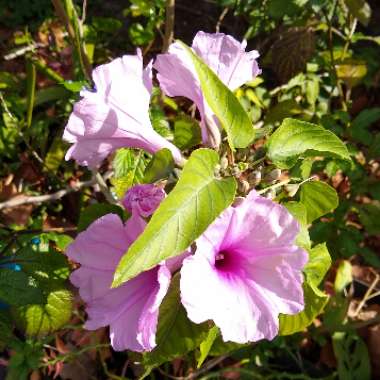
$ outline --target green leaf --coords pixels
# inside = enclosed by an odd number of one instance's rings
[[[113,286],[118,286],[129,279],[155,266],[163,260],[178,255],[188,248],[193,241],[197,238],[220,213],[232,203],[236,189],[236,183],[233,177],[220,179],[215,177],[215,168],[219,161],[218,153],[209,149],[199,149],[194,151],[185,165],[179,181],[175,187],[160,205],[158,209],[153,215],[145,230],[131,246],[128,251],[122,258],[116,270]]]
[[[359,208],[359,217],[360,221],[363,225],[366,231],[370,235],[376,235],[380,234],[380,201],[375,201],[367,204],[362,204]]]
[[[335,65],[338,78],[343,80],[348,87],[352,88],[361,83],[363,79],[366,75],[368,71],[367,65],[365,61],[349,58],[347,58],[340,62]]]
[[[296,239],[296,244],[300,247],[307,249],[311,247],[311,243],[309,234],[307,226],[308,225],[307,220],[307,212],[306,208],[302,203],[298,202],[287,202],[283,204],[294,217],[296,218],[300,225],[300,231]]]
[[[366,344],[355,332],[335,332],[332,337],[333,346],[334,352],[338,362],[338,371],[339,379],[350,380],[371,380],[371,369],[368,351]]]
[[[13,330],[12,321],[7,311],[1,310],[0,311],[0,349],[3,349],[2,345],[7,343],[11,340],[13,336],[12,332]]]
[[[62,140],[61,136],[55,138],[45,158],[44,167],[45,168],[54,173],[56,173],[59,167],[64,160],[65,153],[67,149],[67,147],[63,140]]]
[[[38,304],[26,306],[19,308],[18,307],[16,321],[21,324],[21,326],[28,336],[36,336],[47,335],[57,330],[66,324],[70,320],[72,309],[72,295],[68,290],[64,289],[52,290],[47,296],[45,304]]]
[[[366,109],[359,113],[355,118],[352,123],[350,130],[351,135],[354,140],[369,146],[373,141],[373,135],[368,129],[373,123],[380,119],[380,107],[374,107],[376,108]]]
[[[111,180],[114,189],[119,199],[123,197],[126,191],[132,186],[143,182],[144,173],[148,160],[145,153],[141,150],[136,150],[127,148],[123,148],[118,150],[113,161],[113,164],[115,175]]]
[[[283,122],[279,128],[275,131],[269,139],[267,146],[268,150],[267,155],[273,162],[277,166],[282,169],[289,169],[295,165],[300,156],[328,156],[340,158],[344,160],[350,160],[349,154],[347,148],[337,136],[331,132],[318,125],[298,120],[287,118]]]
[[[192,62],[198,75],[201,87],[202,93],[211,109],[215,114],[224,130],[226,131],[229,144],[231,149],[247,147],[252,141],[255,135],[255,131],[248,115],[239,101],[234,94],[202,60],[186,45],[180,42],[184,49],[188,52]]]
[[[70,270],[66,257],[63,253],[59,253],[53,249],[49,249],[45,252],[41,250],[28,246],[18,251],[16,258],[22,267],[23,272],[32,277],[37,281],[40,288],[46,285],[49,289],[51,283],[57,281],[61,282],[66,280],[69,276]]]
[[[157,340],[157,347],[151,352],[144,354],[143,359],[144,365],[148,367],[153,368],[165,362],[187,353],[198,347],[205,338],[207,333],[207,323],[196,325],[187,318],[186,312],[180,301],[180,292],[179,288],[180,276],[178,274],[173,277],[168,293],[165,297],[160,307],[159,319],[156,338]]]
[[[264,124],[273,124],[281,121],[285,118],[299,114],[303,113],[303,108],[293,99],[288,99],[278,103],[273,107],[269,109],[265,117]]]
[[[37,303],[43,302],[43,297],[41,292],[35,285],[28,275],[20,271],[16,271],[4,268],[0,268],[0,300],[10,305],[15,306],[21,306],[26,304]]]
[[[351,283],[353,279],[352,274],[352,266],[350,262],[346,260],[342,260],[344,261],[341,261],[337,270],[336,276],[334,284],[334,289],[336,293],[342,293],[345,288]]]
[[[143,182],[148,183],[153,183],[161,179],[168,178],[170,174],[173,170],[175,164],[170,149],[164,148],[157,152],[147,166],[144,175]]]
[[[220,333],[218,328],[217,326],[213,326],[208,332],[206,337],[201,343],[199,347],[200,351],[200,354],[197,360],[197,368],[200,368],[203,363],[209,354],[212,347],[216,339]]]
[[[32,118],[35,99],[36,85],[36,69],[32,61],[28,60],[27,61],[26,65],[27,79],[27,105],[26,124],[28,128],[30,128],[32,123]]]
[[[313,283],[316,287],[320,284],[327,272],[331,265],[331,258],[325,243],[316,246],[308,250],[309,256],[309,260],[304,270],[307,278],[307,281]]]
[[[121,219],[124,219],[124,213],[123,209],[119,206],[113,204],[103,203],[97,203],[88,206],[81,214],[79,219],[78,226],[78,232],[86,230],[91,223],[103,216],[111,213],[119,215]]]
[[[371,16],[371,9],[368,3],[364,0],[344,0],[345,3],[349,10],[355,18],[357,18],[364,26],[368,26]]]
[[[280,315],[279,319],[280,321],[280,335],[290,335],[297,332],[302,331],[313,322],[314,319],[321,313],[328,301],[329,297],[317,287],[320,283],[325,275],[331,264],[331,259],[325,244],[320,244],[308,250],[309,256],[309,260],[304,270],[306,277],[306,279],[303,285],[305,307],[303,311],[294,315]]]
[[[300,200],[302,204],[306,207],[307,213],[307,222],[310,223],[322,216],[333,211],[337,207],[339,203],[339,199],[335,189],[329,185],[324,182],[320,181],[313,181],[304,183],[301,188]]]
[[[183,149],[188,149],[200,144],[202,140],[201,139],[201,132],[200,128],[199,123],[192,118],[186,115],[182,115],[176,119],[174,123],[174,143],[178,148]]]
[[[329,297],[312,284],[305,283],[303,284],[304,294],[305,309],[301,312],[297,314],[293,315],[286,315],[280,314],[279,319],[280,326],[279,329],[279,335],[290,335],[302,331],[313,322],[313,321],[322,311],[328,301]]]

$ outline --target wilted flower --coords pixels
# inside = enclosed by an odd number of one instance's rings
[[[191,59],[188,53],[181,44],[176,42],[171,45],[167,54],[158,55],[153,67],[158,71],[158,80],[163,91],[169,96],[183,96],[192,100],[196,105],[200,113],[201,119],[202,138],[204,143],[214,147],[220,146],[220,133],[217,119],[204,98],[201,89],[199,79]],[[210,34],[202,32],[198,32],[193,41],[192,48],[197,55],[216,73],[222,82],[232,90],[236,89],[259,74],[260,72],[256,59],[259,55],[257,51],[245,52],[246,44],[246,40],[241,43],[232,37],[221,33]]]
[[[169,286],[172,272],[180,267],[184,256],[181,256],[168,260],[128,281],[118,288],[110,288],[112,283],[115,270],[121,258],[129,247],[144,230],[146,223],[136,211],[124,225],[120,218],[114,214],[108,214],[95,221],[84,231],[80,233],[74,241],[67,249],[66,253],[69,258],[81,264],[81,267],[73,272],[70,278],[72,283],[79,288],[80,295],[87,305],[88,320],[85,325],[86,329],[93,330],[109,325],[111,342],[114,349],[118,351],[128,349],[139,352],[152,350],[156,344],[155,338],[158,320],[159,308]],[[154,212],[154,205],[158,206],[156,196],[153,192],[153,202],[150,206],[150,213]]]
[[[190,319],[196,323],[213,320],[220,329],[224,340],[243,343],[266,339],[272,339],[278,334],[279,326],[278,314],[294,314],[303,310],[304,306],[302,285],[303,279],[302,270],[308,259],[307,253],[295,245],[294,241],[299,229],[298,223],[284,207],[251,191],[246,199],[227,209],[213,222],[202,236],[196,241],[197,249],[194,255],[185,259],[181,272],[181,298]]]
[[[160,187],[156,186],[152,184],[144,184],[140,185],[137,185],[131,188],[126,194],[122,201],[123,205],[129,212],[134,213],[143,217],[147,217],[151,215],[156,209],[160,203],[165,197],[165,191]]]
[[[144,70],[141,52],[138,50],[137,55],[126,55],[107,64],[97,67],[93,72],[93,80],[96,86],[95,91],[85,90],[81,92],[82,99],[74,105],[74,108],[64,132],[63,138],[73,144],[69,149],[66,155],[66,159],[73,158],[80,164],[92,167],[96,166],[109,154],[116,149],[123,147],[140,148],[152,153],[164,148],[170,149],[176,162],[181,164],[182,158],[180,151],[171,143],[154,131],[149,118],[149,106],[152,87],[151,70],[151,63]]]

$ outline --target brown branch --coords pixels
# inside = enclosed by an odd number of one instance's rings
[[[175,0],[167,0],[166,3],[166,16],[165,29],[165,33],[163,45],[162,50],[163,53],[167,52],[170,45],[173,40],[174,36],[175,11]]]
[[[0,210],[7,208],[11,208],[27,204],[37,204],[59,200],[68,194],[78,191],[85,187],[93,186],[98,184],[99,178],[94,177],[90,180],[76,183],[74,186],[69,186],[54,193],[44,195],[36,196],[29,196],[15,197],[4,202],[0,203]],[[105,179],[109,178],[111,172],[105,174]]]

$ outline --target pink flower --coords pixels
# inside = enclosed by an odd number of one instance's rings
[[[164,147],[170,149],[176,162],[181,163],[183,159],[179,150],[164,138],[153,130],[149,117],[149,105],[152,86],[151,63],[144,70],[141,52],[137,50],[137,55],[126,55],[107,64],[97,67],[93,72],[93,79],[96,86],[95,91],[85,90],[81,92],[82,99],[76,103],[64,132],[63,138],[73,144],[67,152],[66,159],[74,158],[79,164],[88,166],[95,167],[114,150],[123,147],[141,148],[153,154]]]
[[[302,270],[308,259],[307,253],[295,245],[294,241],[299,229],[298,223],[284,207],[251,191],[245,200],[235,207],[229,207],[210,225],[206,231],[196,242],[197,249],[194,255],[185,259],[181,272],[181,298],[190,319],[197,324],[210,319],[220,328],[224,341],[244,343],[265,339],[273,339],[278,333],[279,325],[278,314],[295,314],[303,310],[304,306],[302,285],[303,279]]]
[[[129,212],[134,213],[143,217],[147,217],[152,215],[166,195],[165,191],[161,188],[152,184],[142,184],[133,186],[125,195],[122,201],[123,205]]]
[[[158,71],[158,80],[163,91],[169,96],[183,96],[189,98],[196,104],[201,116],[201,125],[203,142],[211,146],[216,147],[220,145],[220,133],[217,118],[210,108],[203,96],[197,74],[190,57],[187,51],[178,43],[174,43],[170,46],[168,54],[158,55],[153,67]],[[221,33],[210,34],[203,32],[198,32],[193,41],[192,47],[194,51],[218,76],[222,82],[232,90],[236,89],[248,81],[252,79],[260,73],[256,59],[259,55],[257,51],[245,52],[246,45],[246,41],[240,43],[232,37]]]

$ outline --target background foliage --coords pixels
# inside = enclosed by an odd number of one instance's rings
[[[197,30],[226,32],[239,39],[248,39],[248,48],[259,50],[263,74],[237,91],[236,95],[256,129],[254,147],[257,161],[263,158],[266,135],[275,130],[267,146],[269,160],[283,170],[281,180],[286,180],[288,172],[300,181],[276,196],[294,198],[285,204],[305,228],[311,222],[310,237],[313,249],[306,234],[300,234],[298,243],[308,249],[311,259],[305,293],[317,295],[316,302],[296,318],[282,318],[281,335],[272,341],[236,349],[235,344],[223,344],[215,328],[208,331],[201,326],[187,326],[181,307],[176,314],[178,330],[164,333],[174,322],[170,313],[160,321],[159,336],[168,336],[162,351],[143,356],[111,352],[104,328],[92,334],[82,329],[84,319],[83,306],[67,280],[72,264],[61,254],[76,233],[83,230],[96,218],[110,212],[122,213],[122,209],[107,203],[109,196],[104,181],[120,197],[131,185],[173,176],[173,164],[163,151],[152,160],[149,154],[122,148],[99,169],[100,177],[63,159],[67,146],[61,138],[65,123],[81,88],[90,81],[90,68],[142,45],[145,61],[160,52],[165,41],[165,1],[143,0],[117,1],[53,1],[41,0],[12,2],[0,0],[0,50],[2,58],[0,69],[1,114],[0,127],[0,327],[0,376],[9,378],[116,379],[137,378],[143,375],[143,362],[149,378],[304,379],[379,379],[380,314],[379,299],[380,237],[380,60],[380,8],[376,1],[354,0],[238,0],[198,1],[176,0],[174,34],[189,45]],[[166,99],[157,89],[152,99],[151,118],[154,128],[181,148],[191,151],[200,141],[199,127],[191,118],[191,104],[184,99]],[[304,134],[292,156],[282,154],[294,128],[306,127],[310,136]],[[272,183],[273,165],[265,161],[256,175],[257,182]],[[171,310],[179,302],[173,285],[161,308]],[[335,135],[340,136],[347,148],[331,152]],[[193,339],[174,339],[184,330],[193,332]],[[315,145],[315,134],[323,134],[323,144]],[[326,246],[332,258],[332,268],[325,274],[329,263]],[[213,184],[192,182],[201,189]],[[312,176],[322,181],[302,182]],[[313,323],[306,329],[302,328],[306,321]],[[246,152],[242,148],[237,154],[243,156]],[[299,154],[308,156],[298,161]],[[226,128],[233,128],[226,119]]]

